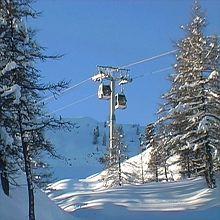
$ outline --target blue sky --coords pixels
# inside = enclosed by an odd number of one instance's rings
[[[37,39],[42,46],[47,48],[46,52],[49,54],[66,54],[61,60],[48,62],[39,65],[43,78],[43,82],[55,82],[63,79],[71,80],[71,86],[95,74],[96,72],[96,65],[102,65],[121,66],[168,51],[175,49],[175,42],[183,37],[184,33],[180,28],[181,25],[187,24],[191,16],[193,0],[133,0],[86,0],[38,0],[33,7],[43,13],[38,19],[31,21],[31,26],[38,30]],[[172,70],[154,74],[150,72],[172,66],[175,62],[175,55],[173,54],[153,61],[144,63],[130,68],[130,73],[134,77],[145,73],[145,77],[137,79],[125,87],[125,92],[128,102],[128,108],[125,110],[117,110],[116,115],[117,123],[137,123],[145,125],[155,120],[159,103],[161,103],[160,96],[169,89],[169,83],[167,79]],[[104,121],[108,120],[109,111],[109,105],[108,101],[99,101],[96,96],[92,98],[56,113],[65,117],[81,117],[88,116],[100,121]],[[99,84],[89,81],[79,87],[74,89],[63,95],[57,100],[48,103],[48,108],[50,112],[92,94],[96,93]],[[220,0],[201,0],[201,5],[207,16],[208,25],[205,31],[208,34],[215,34],[220,35]]]

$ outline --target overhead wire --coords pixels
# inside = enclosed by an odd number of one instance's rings
[[[96,94],[95,92],[94,94],[87,96],[79,100],[73,102],[58,109],[57,109],[54,111],[48,114],[53,114],[55,113],[63,110],[74,105],[85,101],[97,95]],[[166,71],[172,69],[172,67],[166,67],[164,68],[150,72],[150,74],[165,72]],[[143,74],[142,74],[133,78],[134,79],[140,78],[145,76],[148,72]]]
[[[88,78],[78,83],[71,86],[66,89],[62,90],[59,94],[59,96],[63,94],[63,93],[67,93],[66,92],[71,90],[75,88],[80,86],[90,80],[91,80],[91,77]],[[40,103],[53,99],[53,98],[56,99],[54,95],[52,95],[50,96],[45,98],[39,101],[38,103]]]
[[[146,62],[154,60],[159,58],[173,53],[177,51],[178,50],[170,50],[172,51],[165,52],[161,54],[151,57],[140,60],[129,64],[124,65],[118,68],[125,68],[140,64]],[[58,96],[62,95],[62,94],[66,93],[66,92],[78,87],[91,80],[92,78],[92,76],[88,78],[79,82],[79,83],[73,85],[66,89],[65,89],[58,94]],[[41,103],[52,99],[56,99],[55,95],[51,95],[51,96],[45,98],[39,101],[38,103]]]
[[[164,72],[168,70],[171,70],[173,68],[171,67],[166,67],[155,71],[149,72],[147,72],[143,74],[141,74],[137,76],[132,78],[134,80],[138,78],[144,77],[146,74],[152,74]]]
[[[89,95],[79,100],[77,100],[69,104],[55,110],[47,114],[48,115],[54,114],[55,113],[59,111],[61,111],[67,108],[77,104],[85,101],[97,95],[96,94],[96,93]]]
[[[121,68],[126,68],[136,65],[149,61],[151,61],[159,58],[173,53],[177,51],[178,50],[170,50],[172,51],[165,52],[161,54],[148,58],[143,59],[129,64],[119,67]]]
[[[118,68],[126,68],[140,64],[146,62],[154,60],[159,58],[176,52],[178,50],[171,50],[158,55],[143,59],[129,64],[124,65]],[[60,108],[59,108],[52,112],[47,115],[52,114],[53,114],[59,111],[61,111],[76,104],[83,102],[95,96],[97,94],[95,93],[73,102]],[[92,79],[92,76],[88,78],[76,84],[75,84],[68,88],[61,91],[59,95],[61,95],[83,84]],[[154,71],[150,72],[150,74],[160,73],[172,69],[172,67],[167,67]],[[40,102],[48,101],[49,100],[55,98],[55,97],[56,96],[52,95],[39,101]],[[137,79],[145,76],[148,72],[145,73],[135,77],[133,77],[133,79]],[[218,37],[220,37],[219,35]]]

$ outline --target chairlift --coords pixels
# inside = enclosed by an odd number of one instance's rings
[[[109,100],[111,96],[111,90],[110,85],[106,85],[102,83],[99,85],[98,94],[98,98],[101,99]]]
[[[116,99],[115,104],[115,108],[118,109],[123,109],[127,108],[127,103],[126,105],[127,101],[127,100],[124,94],[122,92],[121,94],[117,93],[115,97],[115,101]]]

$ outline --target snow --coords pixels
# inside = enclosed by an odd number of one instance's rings
[[[211,115],[207,115],[203,117],[198,126],[198,129],[196,130],[201,131],[208,131],[212,125],[214,121],[215,122],[219,123],[220,120],[218,116],[210,114]]]
[[[28,33],[27,28],[24,21],[21,19],[20,20],[15,18],[13,20],[14,26],[16,31],[19,32],[23,33],[24,38],[24,42],[26,45],[29,41],[29,37]]]
[[[28,203],[27,188],[24,184],[24,177],[23,174],[21,178],[23,183],[21,186],[17,187],[12,187],[9,198],[5,195],[0,186],[0,219],[5,220],[28,220]],[[59,208],[47,197],[45,193],[38,189],[36,189],[35,194],[36,219],[41,220],[77,220],[77,218],[72,216],[67,213],[66,213]]]
[[[196,220],[194,219],[205,220],[210,219],[215,220],[219,220],[220,201],[219,197],[220,191],[220,177],[217,178],[217,189],[208,189],[204,178],[182,180],[179,173],[178,156],[173,156],[167,161],[168,169],[168,177],[171,182],[165,182],[163,174],[159,168],[159,183],[147,182],[151,179],[152,174],[148,167],[151,149],[150,147],[145,151],[140,154],[134,156],[121,164],[122,172],[127,174],[122,187],[106,188],[105,176],[107,171],[103,169],[96,159],[105,150],[101,148],[101,142],[103,133],[108,131],[108,127],[90,118],[70,119],[74,124],[74,130],[68,133],[60,131],[46,134],[54,140],[56,149],[70,159],[67,163],[49,160],[52,166],[55,166],[55,174],[59,181],[50,184],[44,192],[36,188],[36,219],[41,220],[104,220],[102,219],[141,220],[149,219],[152,220]],[[10,197],[5,196],[0,188],[0,218],[6,220],[28,220],[28,214],[27,191],[23,175],[20,182],[20,187],[12,188]],[[124,125],[123,129],[125,133],[125,141],[130,144],[130,155],[135,154],[139,151],[139,145],[136,125]],[[88,153],[96,152],[97,146],[92,144],[93,130],[98,124],[100,135],[98,139],[98,147],[100,151],[93,157],[87,157]],[[145,184],[141,184],[141,166],[143,167]],[[73,163],[71,168],[68,163]],[[67,175],[69,179],[64,179]]]
[[[188,103],[184,103],[184,104],[180,102],[179,102],[177,106],[175,106],[175,108],[169,110],[169,113],[173,114],[174,113],[179,113],[183,112],[189,108],[189,104]]]
[[[219,72],[215,70],[211,72],[208,78],[209,79],[217,79],[219,76]]]
[[[194,82],[190,82],[192,83],[186,82],[178,88],[180,89],[178,90],[182,90],[190,88],[194,88],[194,87],[203,85],[205,82],[205,81],[196,82],[198,81]]]
[[[4,144],[10,146],[12,145],[14,140],[13,139],[9,134],[4,127],[0,127],[0,137],[2,141],[3,139]]]
[[[6,25],[7,23],[6,19],[5,19],[1,17],[0,18],[0,24],[2,25]]]
[[[208,94],[215,98],[220,98],[220,95],[212,91],[208,91],[210,92]]]
[[[65,210],[80,219],[93,219],[97,220],[108,219],[113,219],[140,220],[149,219],[154,220],[169,219],[196,220],[194,219],[206,220],[211,218],[213,220],[219,220],[219,215],[220,203],[219,194],[220,192],[218,188],[214,190],[208,189],[204,180],[205,179],[199,178],[177,182],[161,183],[149,183],[141,185],[128,185],[121,187],[109,189],[104,189],[101,187],[99,182],[95,182],[96,176],[77,182],[70,180],[64,180],[51,185],[51,188],[56,191],[51,191],[50,197]]]
[[[78,180],[78,181],[70,179],[62,180],[48,186],[47,191],[46,191],[51,199],[57,203],[61,208],[68,212],[72,212],[80,208],[87,207],[91,207],[95,206],[99,204],[98,199],[99,198],[95,198],[94,204],[87,201],[81,201],[81,197],[89,198],[93,195],[98,195],[102,192],[106,192],[102,195],[105,202],[105,194],[111,194],[108,192],[112,192],[112,189],[107,189],[111,184],[111,179],[107,183],[105,179],[107,172],[109,171],[105,170],[101,172],[83,179]],[[149,169],[148,165],[150,158],[151,148],[149,148],[140,154],[133,157],[122,163],[121,168],[124,176],[123,180],[126,190],[130,190],[135,185],[141,187],[144,185],[140,185],[142,181],[141,172],[141,164],[144,171],[144,181],[147,182],[152,178],[152,174]],[[170,158],[167,162],[168,168],[167,170],[168,174],[168,178],[172,180],[176,180],[180,179],[179,168],[178,164],[174,163],[179,159],[175,156]],[[159,178],[162,182],[164,179],[163,174],[159,174]],[[120,202],[116,202],[118,204],[122,204],[124,200]],[[132,199],[133,196],[129,195],[128,198]],[[120,201],[121,197],[119,195],[119,201]],[[141,188],[134,188],[138,190]],[[159,210],[162,207],[158,207]],[[128,186],[131,184],[133,186]],[[136,200],[136,197],[133,199]],[[108,203],[109,202],[107,198]]]
[[[219,194],[219,188],[214,190],[208,189],[204,178],[190,179],[182,181],[179,172],[179,167],[177,163],[179,157],[173,156],[167,161],[168,167],[168,177],[172,182],[164,182],[164,177],[159,169],[159,178],[161,182],[157,183],[149,182],[141,185],[141,158],[144,171],[144,180],[148,182],[152,175],[148,167],[150,156],[151,148],[148,148],[147,150],[138,155],[134,156],[122,163],[122,173],[126,172],[128,178],[124,182],[122,187],[106,188],[105,176],[107,172],[106,170],[99,172],[88,177],[79,179],[73,178],[63,179],[49,185],[46,192],[51,199],[65,211],[80,219],[88,220],[93,219],[98,220],[109,219],[143,220],[147,219],[156,220],[170,220],[174,219],[185,220],[193,220],[197,219],[206,220],[212,215],[212,220],[219,220],[219,214],[220,203]],[[84,126],[82,122],[88,121],[93,129],[96,122],[89,119],[83,119],[78,121],[82,130]],[[83,146],[81,142],[78,146]],[[68,153],[71,149],[66,149]],[[102,127],[99,131],[103,132]],[[179,180],[177,183],[173,180]],[[220,179],[216,181],[220,183]]]
[[[20,103],[21,93],[21,87],[19,85],[15,84],[9,88],[4,90],[4,91],[1,95],[1,97],[5,97],[10,95],[13,94],[14,94],[15,98],[13,102],[14,104],[18,104]]]
[[[210,117],[205,116],[200,122],[198,126],[198,129],[196,130],[201,131],[208,131],[209,130],[210,118]]]
[[[85,178],[95,173],[99,172],[103,170],[103,165],[99,163],[99,158],[103,156],[106,151],[106,146],[102,146],[102,140],[105,133],[108,138],[109,129],[108,125],[104,122],[99,122],[91,118],[87,117],[80,118],[75,118],[69,119],[74,125],[74,126],[71,132],[63,131],[52,131],[47,133],[47,137],[54,143],[56,152],[66,158],[66,160],[54,160],[48,157],[48,162],[53,169],[55,178],[59,180],[68,178],[73,179],[78,179]],[[139,134],[137,134],[137,124],[128,124],[123,126],[125,144],[128,146],[128,153],[129,157],[136,155],[140,152],[139,145]],[[98,125],[99,131],[98,144],[93,145],[93,131]],[[139,129],[143,133],[144,127],[140,126]]]
[[[8,72],[12,70],[17,68],[18,66],[15,61],[12,61],[8,63],[2,71],[2,73],[3,75]]]

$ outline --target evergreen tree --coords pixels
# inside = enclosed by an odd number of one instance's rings
[[[42,96],[42,92],[50,92],[57,93],[68,85],[63,81],[57,84],[49,84],[45,85],[40,82],[39,70],[33,66],[39,60],[45,60],[49,58],[58,58],[58,56],[47,56],[43,54],[43,48],[38,45],[34,38],[36,33],[30,28],[27,28],[23,20],[30,17],[35,18],[38,14],[31,8],[31,0],[0,0],[0,27],[1,31],[0,40],[1,53],[0,60],[0,75],[1,107],[0,111],[1,121],[1,151],[0,155],[8,164],[10,163],[17,168],[21,168],[25,171],[27,183],[29,202],[29,220],[35,220],[34,199],[34,191],[36,176],[33,169],[43,162],[38,160],[43,151],[53,156],[56,156],[54,149],[50,141],[46,139],[44,134],[46,129],[63,128],[68,128],[70,124],[50,116],[46,116],[43,104],[41,101]],[[11,170],[14,170],[8,165]]]
[[[113,142],[112,157],[111,161],[109,158],[109,154],[108,153],[103,156],[100,160],[101,163],[105,164],[107,171],[106,175],[104,178],[105,183],[106,187],[119,186],[121,186],[126,180],[126,173],[122,171],[121,165],[124,160],[128,158],[127,155],[127,146],[124,144],[123,139],[123,134],[121,134],[121,131],[120,126],[119,128],[115,128],[113,136],[114,137]]]
[[[12,159],[14,155],[14,146],[13,148],[14,141],[12,135],[13,120],[9,117],[10,113],[11,112],[7,111],[6,105],[8,105],[16,101],[13,97],[15,97],[13,89],[13,87],[8,87],[4,86],[1,82],[0,87],[0,165],[1,179],[2,187],[5,193],[5,194],[9,196],[9,178],[9,174],[13,174],[16,170],[16,168]],[[0,79],[4,78],[4,74],[0,73]]]
[[[155,124],[151,124],[147,126],[146,131],[146,137],[148,148],[152,147],[151,148],[150,156],[150,160],[148,164],[148,168],[150,172],[151,172],[153,176],[151,180],[154,181],[158,182],[159,180],[159,170],[161,166],[161,157],[162,159],[161,151],[159,148],[161,143],[159,143],[158,137],[156,133],[156,131]]]
[[[187,26],[182,28],[186,31],[186,37],[177,44],[178,51],[176,56],[177,62],[174,67],[176,72],[171,77],[172,88],[168,93],[164,95],[165,103],[161,110],[163,114],[158,122],[167,123],[167,135],[168,139],[167,144],[170,149],[169,153],[174,154],[179,154],[181,159],[182,167],[182,172],[186,172],[188,177],[195,175],[204,175],[209,188],[215,187],[215,182],[213,164],[213,152],[219,149],[219,139],[220,135],[219,130],[219,111],[220,107],[219,102],[219,90],[218,81],[210,76],[218,74],[220,59],[220,52],[219,43],[216,37],[206,37],[203,32],[205,25],[205,18],[198,3],[196,1],[193,11],[192,21]],[[214,72],[215,74],[209,74]]]

